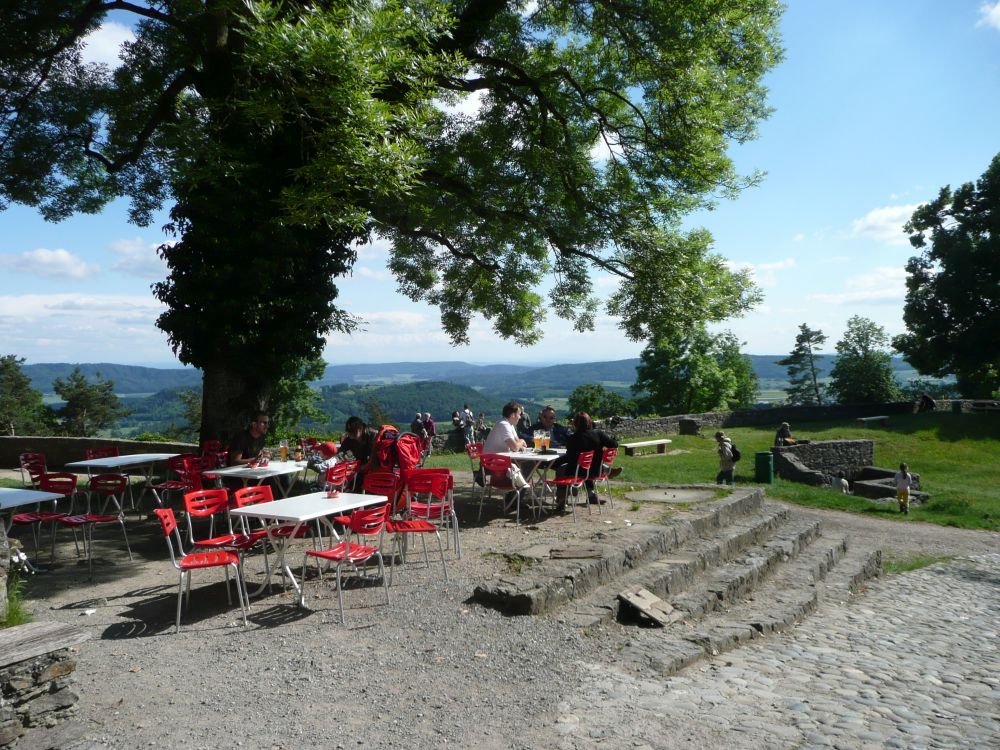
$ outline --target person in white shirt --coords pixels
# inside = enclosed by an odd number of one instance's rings
[[[838,476],[833,478],[833,482],[832,482],[834,489],[841,491],[844,494],[850,494],[850,486],[843,470],[838,472]]]
[[[515,452],[527,447],[526,441],[518,437],[515,427],[523,412],[523,408],[518,402],[509,402],[503,407],[502,414],[503,418],[496,423],[489,433],[484,443],[483,453],[501,453],[509,451]]]
[[[908,465],[901,462],[899,470],[894,477],[900,512],[905,515],[909,515],[910,490],[914,484],[913,476],[908,471]]]

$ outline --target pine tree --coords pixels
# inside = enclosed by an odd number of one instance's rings
[[[812,330],[804,323],[799,326],[800,332],[796,337],[795,346],[789,356],[776,363],[787,368],[789,385],[786,391],[788,403],[798,405],[820,405],[823,399],[823,386],[819,383],[818,364],[822,356],[814,353],[828,338],[819,330]]]

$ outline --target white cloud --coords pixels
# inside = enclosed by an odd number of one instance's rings
[[[85,46],[82,53],[83,61],[90,63],[103,63],[113,68],[121,66],[121,60],[119,56],[121,45],[126,42],[132,42],[135,38],[132,29],[126,25],[114,22],[107,22],[83,39]]]
[[[987,2],[980,4],[980,18],[977,23],[977,27],[985,26],[989,26],[1000,30],[1000,0],[992,3]]]
[[[828,304],[839,305],[865,303],[878,304],[893,304],[901,302],[905,298],[906,289],[905,285],[906,271],[901,267],[878,267],[867,273],[850,278],[845,281],[845,291],[836,293],[820,293],[809,295],[809,299]]]
[[[735,271],[745,271],[749,272],[754,282],[762,288],[772,288],[778,286],[778,277],[776,272],[795,268],[797,264],[795,258],[788,258],[778,261],[761,263],[757,264],[748,262],[726,262],[727,267]]]
[[[452,115],[459,115],[471,118],[476,118],[482,108],[485,94],[485,90],[478,90],[464,94],[460,94],[458,99],[453,103],[437,102],[437,106],[443,111]]]
[[[793,236],[792,241],[797,243],[801,242],[805,240],[807,236],[805,233],[800,232]]]
[[[111,250],[118,255],[119,259],[112,268],[119,273],[146,279],[161,279],[165,277],[167,272],[167,265],[159,256],[156,251],[158,244],[149,243],[137,237],[129,240],[124,239],[116,241],[111,244]]]
[[[80,280],[93,276],[100,270],[99,266],[90,263],[62,248],[52,250],[44,248],[39,248],[16,255],[0,255],[0,265],[16,272],[51,278],[64,278]]]
[[[353,269],[353,274],[358,277],[381,282],[391,282],[394,278],[391,272],[386,269],[373,269],[366,266],[355,266]]]
[[[378,238],[367,244],[356,243],[355,246],[359,261],[380,261],[384,262],[388,259],[391,248],[391,242],[386,239]]]
[[[872,209],[863,217],[854,221],[852,225],[852,231],[855,236],[869,236],[881,242],[896,245],[907,245],[907,236],[903,230],[903,225],[909,220],[913,213],[921,204],[907,204],[896,206],[889,206]]]

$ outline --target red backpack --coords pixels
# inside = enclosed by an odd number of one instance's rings
[[[423,446],[424,440],[420,436],[413,433],[404,433],[397,438],[396,445],[396,452],[398,464],[404,476],[406,476],[406,472],[412,469],[420,467],[423,461]]]
[[[392,471],[398,464],[397,443],[399,436],[399,430],[394,425],[383,425],[379,430],[373,444],[371,459],[369,466],[373,470]]]

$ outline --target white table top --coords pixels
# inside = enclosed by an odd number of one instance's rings
[[[509,457],[517,461],[527,461],[541,463],[547,463],[555,460],[566,453],[565,449],[550,449],[556,451],[556,453],[537,453],[532,449],[516,452],[507,452],[496,454],[502,456]]]
[[[303,461],[277,461],[271,460],[267,466],[251,468],[245,465],[228,467],[219,469],[212,469],[207,472],[215,475],[227,477],[235,477],[245,479],[262,479],[296,472],[306,467],[307,463]]]
[[[241,516],[299,523],[310,521],[327,516],[339,514],[362,507],[386,502],[386,497],[379,495],[341,492],[337,498],[327,498],[325,491],[306,494],[231,510],[230,514],[237,517]]]
[[[65,497],[60,494],[29,489],[13,488],[8,488],[0,487],[0,510],[47,501],[56,500]]]
[[[66,468],[97,469],[119,469],[134,466],[147,465],[161,461],[165,461],[178,455],[177,453],[144,453],[82,460],[64,464]]]

